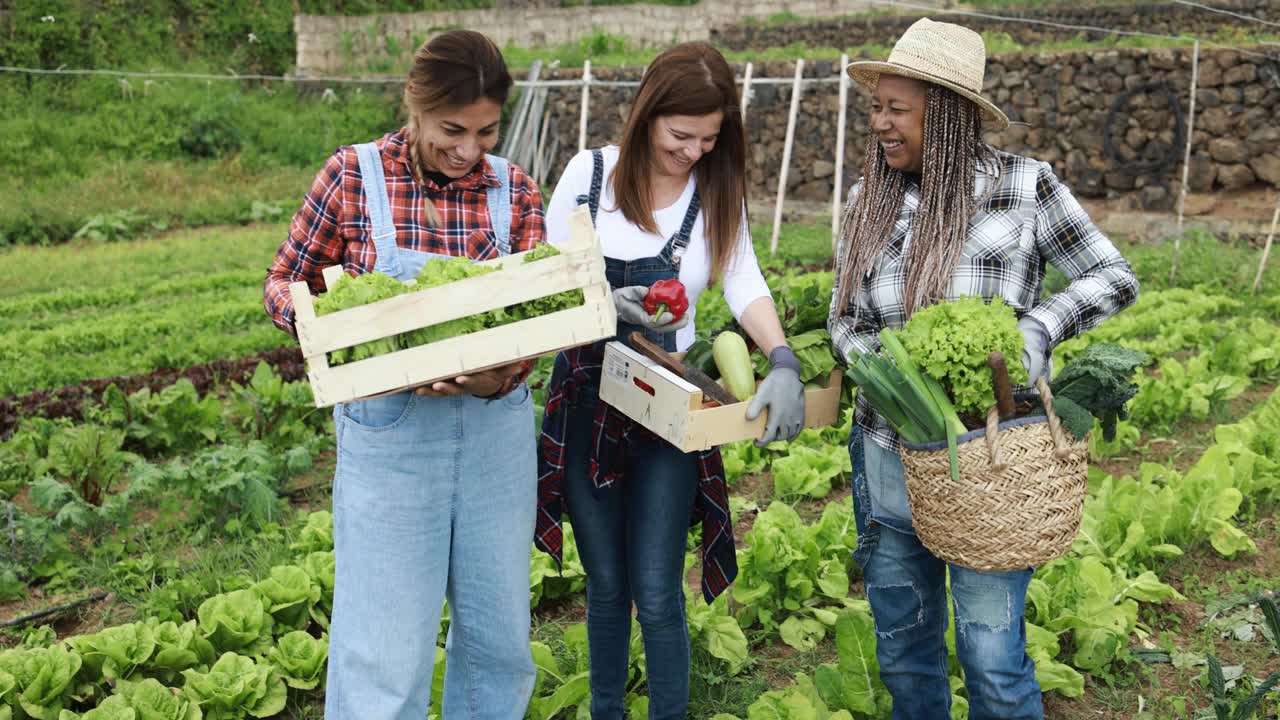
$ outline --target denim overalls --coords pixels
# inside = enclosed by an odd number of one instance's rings
[[[529,542],[536,506],[536,452],[532,403],[528,387],[522,384],[502,399],[488,401],[466,394],[445,398],[419,396],[410,391],[336,406],[337,460],[333,491],[336,580],[329,652],[325,717],[331,720],[422,720],[427,716],[442,605],[448,599],[450,615],[443,703],[443,717],[515,720],[523,716],[536,677],[529,644]],[[388,201],[382,162],[375,144],[357,146],[376,256],[375,270],[403,280],[414,277],[435,254],[398,248]],[[488,206],[499,254],[509,254],[511,218],[509,176],[505,159],[487,156],[502,185],[488,190]]]
[[[690,653],[685,608],[683,561],[699,476],[696,458],[659,439],[631,439],[625,459],[625,483],[604,493],[595,489],[589,469],[598,386],[578,387],[568,405],[564,495],[587,580],[587,616],[593,720],[622,720],[625,716],[624,698],[629,664],[629,644],[633,601],[644,638],[650,719],[686,718]],[[696,190],[681,226],[656,256],[627,261],[606,257],[606,275],[611,288],[641,285],[678,277],[679,261],[690,240],[690,233],[701,209]],[[590,194],[577,200],[589,204],[593,220],[597,212],[603,175],[603,160],[598,149]],[[675,351],[675,334],[644,330],[644,335],[669,351]],[[570,371],[566,354],[558,356],[552,384]],[[618,322],[619,340],[642,327]]]

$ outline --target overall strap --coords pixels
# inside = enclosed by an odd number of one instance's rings
[[[596,222],[602,188],[604,163],[602,150],[595,148],[592,152],[593,164],[593,169],[591,183],[589,191],[586,195],[579,195],[576,199],[578,205],[588,203],[593,226]]]
[[[512,215],[510,177],[508,160],[494,155],[486,155],[486,159],[497,177],[499,186],[487,188],[487,203],[490,219],[495,234],[498,253],[503,256],[511,253],[511,240],[510,235]]]
[[[701,211],[699,195],[696,186],[679,230],[669,240],[658,257],[670,262],[674,267],[678,268],[682,257],[691,239],[691,232]]]
[[[374,142],[355,145],[360,168],[370,224],[370,237],[375,247],[376,255],[374,270],[395,277],[400,275],[400,265],[396,240],[396,231],[392,220],[384,171],[379,150]]]

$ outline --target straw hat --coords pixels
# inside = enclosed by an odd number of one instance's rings
[[[977,32],[958,25],[921,18],[910,26],[896,43],[886,62],[874,61],[859,61],[850,63],[846,69],[851,79],[873,91],[881,74],[898,75],[944,86],[969,99],[979,106],[985,121],[999,129],[1008,128],[1008,117],[990,101],[982,96],[986,56],[984,40]]]

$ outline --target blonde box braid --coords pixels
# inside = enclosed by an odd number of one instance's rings
[[[907,256],[903,296],[906,317],[920,308],[943,298],[967,239],[969,220],[983,200],[975,197],[975,171],[978,160],[986,164],[993,174],[999,170],[993,149],[982,140],[981,113],[974,103],[945,87],[929,84],[924,121],[923,158],[920,201],[913,220]],[[855,308],[855,318],[860,306],[856,293],[860,293],[863,278],[887,246],[905,197],[906,175],[888,165],[876,134],[872,133],[868,141],[861,188],[855,200],[846,206],[842,224],[842,239],[837,264],[838,298],[843,298]],[[988,193],[998,184],[994,181],[987,185]],[[844,312],[836,306],[832,313]]]

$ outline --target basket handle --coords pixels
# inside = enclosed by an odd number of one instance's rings
[[[1036,382],[1046,413],[1046,417],[1054,447],[1054,456],[1060,460],[1068,458],[1071,453],[1071,448],[1066,440],[1061,422],[1053,407],[1053,397],[1047,382],[1042,376]],[[991,406],[987,412],[985,440],[989,455],[991,467],[994,472],[1003,472],[1007,467],[1002,461],[1002,457],[999,438],[999,429],[1000,415],[997,406]]]

